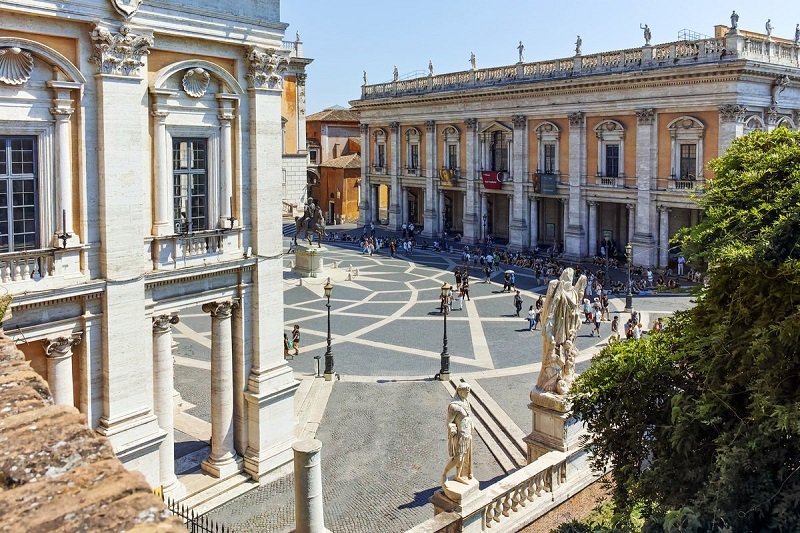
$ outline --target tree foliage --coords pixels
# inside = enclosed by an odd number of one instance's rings
[[[584,419],[592,434],[589,443],[595,467],[610,466],[613,474],[613,500],[621,525],[633,529],[630,517],[637,514],[645,518],[644,531],[800,531],[800,245],[800,134],[781,128],[772,133],[755,133],[736,140],[724,156],[709,164],[716,174],[705,196],[698,200],[705,213],[702,222],[680,236],[691,259],[707,261],[711,280],[698,296],[695,308],[676,314],[662,332],[637,342],[614,343],[599,354],[591,367],[578,378],[571,392],[576,415]]]

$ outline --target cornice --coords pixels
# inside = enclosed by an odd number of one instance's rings
[[[256,266],[256,261],[254,258],[245,260],[236,260],[214,266],[203,266],[191,267],[177,270],[161,271],[156,271],[149,273],[145,276],[145,289],[148,290],[161,286],[185,283],[225,275],[236,274],[240,271],[244,272],[254,270]]]

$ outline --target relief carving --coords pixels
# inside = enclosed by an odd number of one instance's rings
[[[0,82],[11,85],[20,85],[26,83],[30,77],[33,67],[33,58],[30,53],[17,47],[6,48],[0,49]]]
[[[124,23],[120,28],[119,33],[113,34],[107,29],[99,25],[95,26],[91,34],[96,54],[88,60],[98,66],[99,74],[134,75],[138,74],[139,69],[145,65],[142,58],[150,53],[149,47],[155,43],[151,36],[134,34],[131,27]]]
[[[211,74],[202,68],[198,67],[187,71],[182,80],[182,85],[187,95],[197,98],[201,97],[205,94],[210,82]]]
[[[255,47],[250,47],[246,59],[248,63],[248,69],[245,77],[249,82],[252,88],[282,89],[282,85],[283,79],[282,74],[286,71],[289,61],[285,58],[276,54],[274,49],[270,49],[263,51]]]

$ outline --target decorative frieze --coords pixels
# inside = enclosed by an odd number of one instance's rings
[[[584,112],[576,111],[578,112],[569,113],[568,118],[571,126],[580,126],[583,124],[584,116]]]
[[[25,83],[29,80],[33,67],[33,58],[30,53],[17,47],[0,48],[0,82],[11,85],[21,85]]]
[[[652,108],[647,108],[645,109],[640,109],[636,111],[637,119],[639,125],[652,125],[655,120],[655,110]]]
[[[738,104],[725,104],[719,106],[720,118],[721,122],[743,122],[746,114],[746,107]]]
[[[274,49],[261,50],[256,47],[250,47],[246,58],[248,66],[245,76],[249,83],[251,88],[262,89],[261,88],[282,90],[283,74],[287,70],[288,60],[284,57],[278,55]]]
[[[135,34],[129,25],[123,24],[118,33],[113,33],[103,26],[98,25],[93,29],[91,36],[96,54],[88,59],[97,66],[100,74],[111,74],[128,76],[138,74],[139,69],[145,65],[143,57],[150,53],[149,47],[154,45],[153,36]]]
[[[527,117],[524,115],[513,115],[512,118],[512,122],[515,128],[524,128],[527,122]]]
[[[193,69],[189,69],[184,76],[182,80],[182,85],[186,94],[191,97],[198,98],[202,97],[206,92],[210,82],[211,77],[209,72],[202,68],[198,67]]]

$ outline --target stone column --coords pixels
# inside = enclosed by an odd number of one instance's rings
[[[514,213],[513,213],[515,202],[515,197],[513,196],[509,196],[507,197],[508,203],[508,219],[509,229],[511,229],[512,223],[514,219]]]
[[[438,223],[441,228],[442,233],[445,228],[442,218],[445,214],[446,210],[445,201],[445,196],[442,190],[438,190],[437,193],[438,203],[439,209],[439,213],[438,215],[439,219]]]
[[[744,132],[744,121],[747,110],[745,106],[736,104],[726,104],[718,106],[719,112],[719,136],[718,153],[723,154],[730,146],[734,139],[743,136]]]
[[[71,236],[66,242],[76,244],[80,241],[75,234],[73,223],[74,214],[72,199],[73,195],[72,174],[72,153],[70,147],[71,132],[70,119],[74,112],[71,94],[73,90],[82,90],[82,84],[73,82],[55,81],[48,81],[47,85],[53,92],[53,106],[50,111],[55,121],[54,137],[55,151],[56,215],[56,224],[52,233]]]
[[[632,243],[635,230],[635,219],[636,211],[635,213],[636,206],[633,204],[626,204],[627,212],[627,222],[628,220],[627,229],[627,243]],[[634,249],[634,256],[637,255]]]
[[[369,175],[370,163],[369,124],[360,124],[361,149],[361,178],[359,210],[359,224],[363,226],[369,224],[371,217],[371,212],[372,188]]]
[[[380,223],[380,211],[379,207],[380,199],[380,185],[374,185],[372,193],[373,200],[372,205],[373,205],[372,214],[370,221],[374,222],[376,225]]]
[[[485,239],[488,233],[488,228],[490,223],[492,223],[489,217],[488,208],[488,194],[484,192],[480,194],[481,200],[480,213],[480,217],[479,222],[481,226],[481,238]],[[487,217],[485,222],[483,218],[484,214]]]
[[[656,114],[653,108],[637,110],[636,157],[637,189],[636,231],[632,238],[632,242],[637,250],[637,258],[643,265],[652,266],[656,261],[654,231],[651,220],[655,214],[651,191],[655,190],[657,175],[657,139]]]
[[[202,469],[217,477],[225,477],[239,470],[238,457],[234,448],[233,413],[233,364],[231,315],[236,302],[228,301],[206,303],[202,307],[203,312],[211,313],[211,422],[212,430],[210,455],[202,464]]]
[[[155,176],[153,192],[154,196],[154,214],[152,228],[153,235],[158,236],[169,235],[175,233],[173,226],[172,197],[172,190],[170,166],[170,156],[167,143],[166,119],[169,113],[154,110],[150,113],[155,123],[153,140],[154,144],[154,171]]]
[[[323,533],[327,531],[324,524],[322,478],[321,471],[321,453],[322,443],[314,438],[296,442],[293,446],[294,456],[295,515],[295,533]]]
[[[594,201],[587,202],[589,207],[588,238],[588,242],[587,257],[593,257],[597,252],[597,209],[598,203]]]
[[[530,221],[529,225],[530,229],[530,245],[531,249],[535,248],[538,244],[539,234],[539,222],[538,224],[539,217],[538,213],[539,199],[534,197],[530,199]]]
[[[576,260],[581,258],[584,249],[585,231],[584,225],[585,221],[584,203],[581,198],[581,188],[582,178],[585,172],[585,114],[581,112],[573,112],[568,115],[570,124],[569,133],[569,200],[564,233],[565,254],[566,258]]]
[[[669,214],[672,210],[665,206],[658,206],[660,222],[659,225],[659,268],[666,268],[668,265],[669,237]]]
[[[391,146],[389,168],[391,183],[389,191],[388,222],[388,229],[399,230],[402,223],[399,219],[402,215],[401,210],[399,194],[401,190],[399,183],[401,156],[401,144],[400,125],[398,121],[390,123],[389,145]]]
[[[569,221],[569,200],[561,198],[560,200],[560,204],[562,208],[562,229],[561,236],[562,240],[566,241],[566,234]],[[558,239],[558,234],[555,238]],[[561,251],[564,252],[563,248]]]
[[[166,436],[159,446],[160,482],[164,496],[170,497],[174,499],[179,498],[186,494],[185,487],[178,480],[175,474],[174,439],[174,417],[173,400],[174,378],[174,365],[172,349],[172,325],[179,322],[178,316],[165,314],[154,317],[152,327],[153,337],[154,379],[154,409],[160,428],[166,432]]]
[[[474,244],[479,240],[478,233],[479,235],[477,216],[476,212],[477,206],[477,200],[476,196],[477,192],[477,165],[478,155],[477,150],[478,144],[476,139],[478,122],[476,118],[465,118],[466,152],[466,163],[464,171],[462,174],[464,180],[466,191],[464,203],[463,234],[462,242],[465,244]]]
[[[59,405],[74,406],[73,368],[72,363],[72,348],[80,343],[81,337],[74,335],[70,337],[60,337],[43,340],[47,363],[47,379],[55,404]]]
[[[514,190],[511,205],[509,231],[509,244],[516,249],[521,249],[527,246],[528,231],[526,217],[527,197],[524,193],[524,185],[526,181],[526,170],[528,143],[527,118],[523,115],[513,115],[512,120],[514,128],[513,139],[513,166],[512,170]]]
[[[401,217],[402,219],[401,224],[405,222],[405,223],[409,222],[408,201],[408,187],[403,186],[401,194]]]
[[[238,99],[226,94],[217,94],[216,97],[220,104],[218,118],[220,125],[220,168],[219,219],[219,228],[232,228],[235,221],[231,220],[233,216],[234,193],[233,176],[233,154],[232,131],[231,123],[235,118],[234,104]]]
[[[434,179],[436,175],[436,147],[437,141],[435,121],[429,120],[424,123],[426,128],[425,141],[425,199],[423,215],[423,236],[430,238],[441,236],[444,228],[441,225],[441,212],[437,212],[437,200],[435,192]]]

